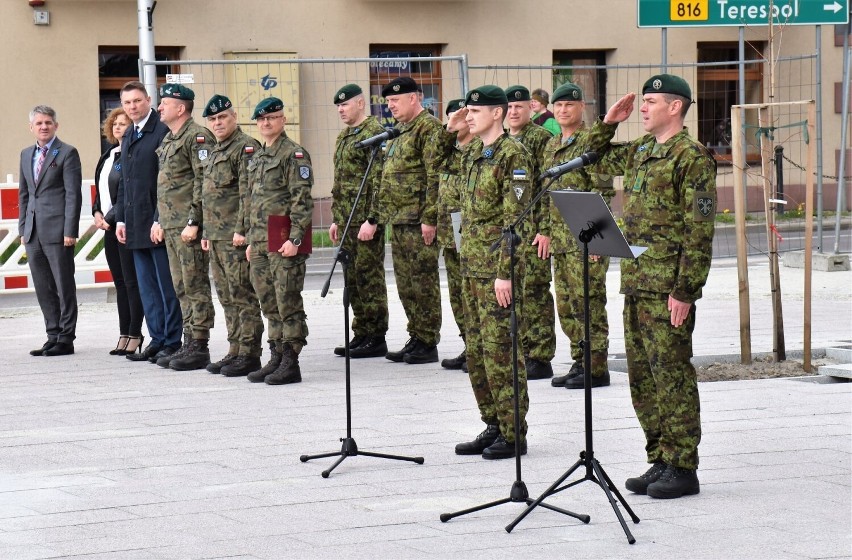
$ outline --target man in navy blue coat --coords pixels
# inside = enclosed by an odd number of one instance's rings
[[[156,240],[152,233],[157,202],[158,157],[156,151],[169,129],[160,120],[158,113],[151,109],[151,99],[142,83],[134,80],[124,85],[120,92],[122,106],[134,125],[125,132],[119,164],[121,174],[115,208],[116,218],[116,236],[133,254],[150,342],[142,353],[126,355],[129,360],[138,361],[147,360],[155,364],[158,358],[173,354],[181,345],[182,315],[172,282],[165,244]]]

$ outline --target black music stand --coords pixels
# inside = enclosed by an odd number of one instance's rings
[[[599,193],[566,190],[550,192],[554,203],[576,239],[583,246],[584,278],[584,342],[585,448],[573,466],[559,478],[506,528],[509,533],[522,519],[545,499],[554,494],[586,481],[594,482],[603,489],[631,545],[636,542],[628,527],[613,495],[617,497],[635,524],[639,519],[626,502],[594,455],[593,442],[592,409],[589,283],[589,254],[625,258],[636,258],[647,249],[643,247],[632,247],[628,244],[610,212],[603,198]],[[560,486],[571,474],[581,466],[586,468],[584,477],[568,484]]]
[[[517,362],[518,356],[518,327],[517,322],[515,288],[516,248],[522,240],[516,233],[516,228],[531,211],[542,197],[548,191],[552,178],[535,196],[514,223],[504,229],[502,235],[489,249],[493,252],[499,249],[503,242],[509,243],[510,265],[510,278],[512,286],[512,294],[510,306],[510,329],[512,341],[512,372],[514,403],[513,401],[515,440],[515,464],[516,478],[507,497],[455,512],[440,514],[440,521],[446,522],[453,518],[508,503],[524,503],[531,506],[533,501],[530,497],[525,483],[522,478],[522,467],[520,437],[519,386]],[[590,519],[588,515],[580,514],[541,502],[542,498],[536,504],[556,512],[573,517],[587,524]]]
[[[352,259],[352,255],[344,248],[350,226],[372,165],[380,145],[374,144],[371,150],[370,158],[346,224],[340,237],[340,244],[335,252],[334,261],[325,284],[321,293],[322,298],[326,296],[338,261],[342,264],[344,285],[343,290],[345,369],[346,421],[347,425],[345,438],[340,438],[342,446],[340,451],[300,456],[300,462],[306,462],[313,459],[335,456],[339,456],[338,460],[329,468],[321,473],[323,478],[328,478],[331,472],[347,458],[361,455],[380,458],[413,462],[419,464],[424,464],[424,457],[411,457],[385,454],[359,450],[356,441],[352,436],[351,381],[350,371],[351,367],[349,332],[349,296],[346,270]]]

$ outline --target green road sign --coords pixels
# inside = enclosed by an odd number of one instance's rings
[[[638,27],[721,26],[755,26],[768,25],[771,16],[774,25],[803,25],[844,24],[848,22],[849,14],[849,0],[756,0],[637,0]]]

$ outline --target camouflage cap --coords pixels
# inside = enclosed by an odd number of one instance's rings
[[[164,84],[159,89],[159,94],[160,98],[172,98],[189,101],[194,100],[195,96],[193,90],[180,84]]]
[[[282,111],[284,107],[283,101],[276,97],[270,97],[260,101],[257,105],[251,117],[252,120],[256,120],[260,116],[271,113]]]
[[[507,97],[504,91],[500,87],[492,85],[485,85],[470,91],[467,95],[465,100],[466,106],[487,106],[504,105],[508,103]]]
[[[643,86],[642,90],[642,94],[651,93],[666,93],[678,95],[691,100],[691,90],[687,82],[681,77],[669,74],[659,74],[648,79]]]
[[[553,93],[551,98],[554,103],[558,101],[582,101],[584,98],[582,89],[576,84],[567,81],[566,83],[559,86]]]
[[[356,84],[347,84],[340,88],[336,93],[333,99],[333,103],[336,105],[349,100],[363,93],[361,87]]]
[[[448,102],[446,107],[445,114],[448,115],[459,110],[465,106],[465,99],[453,99]]]
[[[413,79],[407,76],[403,76],[395,79],[383,87],[381,93],[383,98],[391,95],[395,95],[407,93],[413,93],[419,91],[419,86]]]
[[[521,85],[513,85],[505,90],[505,94],[509,102],[525,101],[529,101],[531,98],[529,90],[525,87]]]
[[[216,93],[208,102],[202,114],[203,117],[213,116],[226,110],[232,108],[232,103],[228,97]]]

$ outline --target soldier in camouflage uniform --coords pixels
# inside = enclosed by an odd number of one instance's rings
[[[525,271],[521,285],[523,296],[521,300],[523,321],[520,326],[520,334],[528,379],[545,379],[554,376],[551,364],[556,349],[554,301],[550,288],[552,276],[549,243],[548,201],[543,196],[530,213],[523,228],[519,231],[522,241],[520,248],[524,255]],[[526,86],[514,85],[505,90],[509,103],[506,121],[509,127],[509,134],[524,145],[532,156],[534,165],[531,197],[535,196],[540,187],[537,177],[543,169],[543,159],[545,146],[553,137],[549,131],[531,122],[530,94]]]
[[[465,107],[451,117],[448,128],[456,130],[461,117],[465,119],[472,133],[481,140],[465,152],[463,191],[461,197],[462,231],[461,261],[469,375],[482,420],[488,427],[472,441],[458,444],[454,452],[463,455],[481,454],[486,459],[514,458],[516,438],[522,455],[526,453],[526,416],[529,404],[525,371],[519,355],[516,365],[518,372],[518,395],[513,394],[511,307],[513,296],[509,247],[504,239],[498,252],[491,252],[491,245],[500,238],[504,229],[518,219],[530,197],[534,164],[527,150],[504,132],[502,125],[508,102],[504,91],[496,86],[483,86],[468,93]],[[514,398],[518,398],[520,434],[515,431]]]
[[[307,342],[308,330],[302,294],[308,255],[299,253],[299,249],[311,226],[313,207],[311,193],[313,177],[309,154],[285,134],[284,103],[279,99],[271,96],[258,103],[252,116],[258,123],[259,133],[265,144],[248,165],[250,196],[247,203],[250,228],[248,254],[252,282],[261,304],[261,308],[269,323],[269,340],[273,358],[264,367],[248,375],[249,381],[278,385],[301,382],[298,354]],[[280,248],[269,251],[268,218],[273,215],[288,216],[291,224],[289,235]]]
[[[612,145],[600,165],[607,172],[624,175],[624,233],[628,243],[649,248],[637,259],[621,260],[621,292],[625,294],[624,325],[630,389],[633,405],[646,437],[647,457],[652,466],[645,474],[626,480],[627,490],[657,498],[675,498],[699,492],[697,448],[701,437],[700,406],[696,374],[691,362],[696,300],[700,298],[711,264],[716,198],[716,163],[710,151],[690,137],[683,123],[691,101],[691,89],[681,77],[663,74],[651,77],[643,86],[642,118],[647,135],[626,144]],[[602,134],[607,141],[613,137],[617,125],[632,113],[635,94],[629,93],[611,107],[603,122],[596,123],[591,134]]]
[[[567,374],[555,377],[550,381],[553,386],[581,390],[584,386],[583,348],[581,344],[585,337],[584,320],[583,258],[581,249],[555,205],[549,204],[550,214],[551,249],[554,265],[554,282],[558,314],[562,330],[570,340],[571,356],[574,362]],[[585,105],[581,88],[569,82],[556,89],[552,97],[555,117],[563,133],[547,142],[543,167],[548,168],[571,160],[594,148],[588,145],[588,129],[583,121]],[[609,264],[609,257],[590,256],[589,263],[590,332],[592,375],[592,387],[609,386],[610,378],[607,362],[608,352],[608,319],[606,309],[606,276]],[[611,176],[594,173],[588,168],[580,168],[557,177],[550,185],[550,190],[600,191],[608,201],[613,195]]]
[[[351,262],[344,268],[353,316],[352,329],[354,335],[349,346],[351,359],[383,356],[388,352],[385,338],[388,328],[388,302],[384,270],[385,242],[384,225],[377,225],[376,233],[371,240],[358,241],[359,225],[367,219],[372,200],[379,187],[383,159],[381,151],[377,150],[354,215],[352,211],[372,150],[354,147],[358,143],[385,131],[375,117],[365,115],[366,101],[361,88],[355,84],[347,84],[337,91],[333,100],[341,119],[347,127],[338,134],[334,155],[334,180],[332,190],[332,209],[333,221],[328,230],[332,241],[337,244],[351,213],[352,219],[343,248],[351,257]],[[345,355],[345,346],[334,349],[335,355]]]
[[[460,211],[460,199],[463,155],[474,139],[467,124],[462,122],[459,130],[452,130],[448,128],[448,132],[456,134],[455,144],[445,159],[440,171],[439,188],[439,206],[437,240],[443,251],[451,309],[462,339],[466,340],[462,296],[462,282],[459,253],[456,244],[451,215]],[[464,349],[458,357],[441,360],[441,367],[448,369],[462,369],[467,372],[466,352]],[[455,99],[448,102],[446,112],[448,117],[464,106],[464,99]]]
[[[386,358],[392,361],[418,364],[438,362],[437,345],[440,339],[441,309],[438,263],[439,247],[435,242],[438,207],[438,170],[447,148],[440,140],[442,128],[440,122],[422,107],[416,82],[409,77],[399,77],[388,84],[381,90],[391,112],[400,125],[401,135],[387,143],[380,187],[367,218],[359,232],[359,240],[371,240],[376,234],[378,224],[391,224],[392,257],[398,292],[408,320],[407,328],[410,338],[401,350],[387,353]]]
[[[209,278],[209,256],[200,246],[202,219],[202,188],[203,170],[215,140],[209,131],[192,120],[191,114],[194,103],[194,91],[179,84],[166,84],[160,88],[161,103],[158,108],[161,120],[170,130],[157,150],[159,161],[159,171],[157,183],[157,210],[152,231],[152,242],[165,240],[174,288],[180,303],[183,317],[184,345],[173,354],[164,356],[157,360],[158,365],[180,371],[205,368],[210,362],[208,343],[210,330],[214,324],[214,315]]]
[[[237,123],[237,116],[229,99],[221,95],[214,95],[206,105],[203,114],[217,142],[208,155],[202,187],[204,229],[201,248],[209,253],[213,279],[224,311],[229,349],[224,358],[207,366],[208,371],[230,377],[243,376],[260,368],[261,340],[264,328],[258,300],[250,281],[248,261],[245,254],[247,224],[244,219],[243,202],[247,195],[248,185],[247,163],[260,148],[259,142],[241,131]]]

